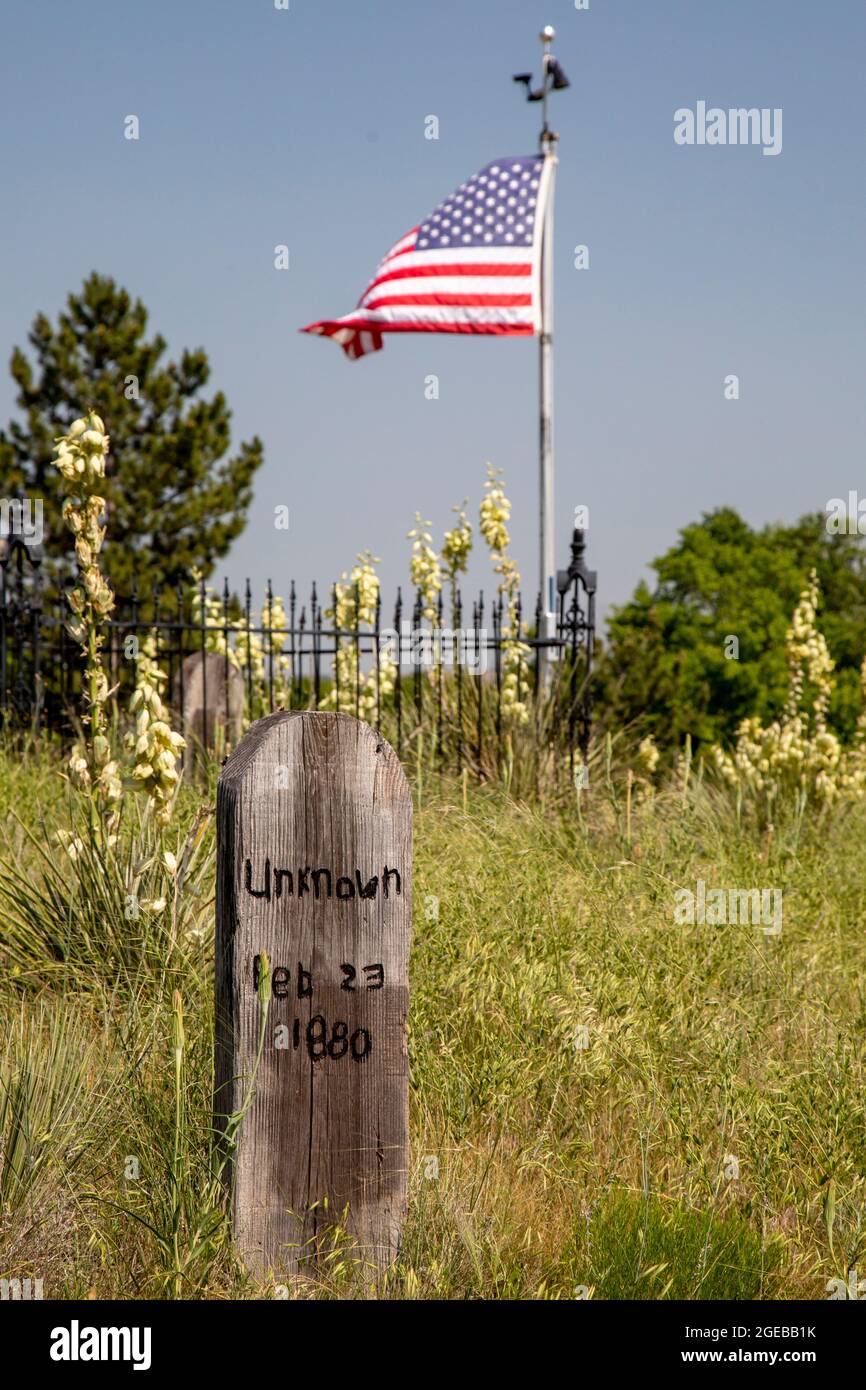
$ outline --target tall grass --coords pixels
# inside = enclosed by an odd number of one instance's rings
[[[401,1255],[378,1297],[822,1298],[827,1280],[853,1267],[861,1242],[865,1174],[863,941],[866,932],[866,807],[827,812],[820,821],[781,807],[772,834],[748,829],[730,796],[704,783],[696,766],[654,794],[620,768],[612,751],[598,756],[590,795],[520,802],[499,786],[433,776],[422,760],[416,770],[415,942],[411,968],[411,1171],[409,1212]],[[40,1220],[27,1222],[7,1198],[0,1238],[0,1271],[46,1277],[45,1296],[275,1297],[279,1285],[250,1281],[233,1256],[215,1177],[212,1121],[212,821],[205,811],[212,791],[182,790],[177,837],[178,860],[194,846],[166,913],[129,922],[122,912],[131,869],[149,852],[142,826],[125,814],[116,883],[85,856],[72,860],[45,853],[54,812],[65,815],[50,766],[0,756],[0,782],[12,805],[0,898],[4,1086],[20,1073],[21,1043],[10,1039],[11,1022],[27,1017],[38,1083],[24,1082],[15,1123],[0,1127],[0,1162],[20,1173],[21,1131],[38,1136],[46,1079],[58,1119],[38,1177]],[[722,887],[783,889],[784,931],[772,938],[751,926],[682,926],[674,918],[674,892],[701,879]],[[315,1279],[287,1292],[294,1297],[351,1297],[374,1289],[347,1236],[332,1246]],[[48,1017],[75,1031],[76,1045],[51,1050]]]

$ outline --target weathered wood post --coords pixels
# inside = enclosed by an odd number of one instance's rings
[[[235,1243],[251,1272],[295,1274],[311,1261],[316,1240],[348,1210],[348,1225],[364,1260],[382,1270],[396,1253],[406,1206],[408,1157],[408,963],[411,935],[411,794],[396,753],[373,729],[359,720],[337,713],[281,712],[260,720],[247,733],[219,776],[217,800],[215,1115],[217,1119],[240,1109],[255,1064],[260,1018],[257,988],[264,953],[270,962],[272,996],[263,1054],[233,1162],[232,1213]]]

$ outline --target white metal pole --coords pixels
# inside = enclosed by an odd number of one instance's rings
[[[539,451],[539,583],[542,619],[538,637],[543,640],[555,637],[556,615],[554,513],[553,358],[553,248],[554,180],[556,165],[556,136],[548,126],[548,57],[550,44],[555,35],[552,26],[546,26],[540,35],[544,48],[542,80],[543,84],[543,127],[540,139],[541,152],[545,155],[547,183],[541,266],[541,323],[539,361],[539,396],[540,418]],[[545,688],[549,684],[554,648],[539,647],[538,667],[540,688]]]

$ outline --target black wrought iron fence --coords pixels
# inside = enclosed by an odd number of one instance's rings
[[[284,600],[268,584],[262,605],[255,606],[249,582],[239,598],[226,583],[218,596],[201,581],[185,589],[118,596],[106,631],[103,658],[119,709],[125,707],[140,675],[142,654],[166,675],[161,695],[193,741],[234,743],[245,723],[280,708],[330,708],[357,715],[379,728],[404,758],[424,750],[443,767],[489,773],[521,737],[560,754],[571,769],[585,763],[591,728],[590,686],[595,626],[596,573],[585,566],[585,533],[574,531],[568,568],[558,572],[556,610],[548,619],[539,600],[532,615],[525,615],[520,597],[498,594],[465,602],[460,591],[429,604],[418,592],[385,608],[378,587],[363,593],[361,584],[333,586],[323,600],[315,584],[303,601],[292,583]],[[39,550],[12,536],[0,540],[0,726],[7,730],[26,728],[72,734],[81,707],[81,651],[66,632],[67,605],[61,588],[44,582]]]

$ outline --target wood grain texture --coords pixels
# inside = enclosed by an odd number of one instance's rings
[[[412,806],[410,790],[396,754],[368,724],[334,713],[280,712],[255,723],[224,767],[217,791],[216,999],[215,1118],[240,1108],[255,1061],[259,1016],[254,980],[256,956],[268,952],[276,995],[271,1001],[265,1049],[250,1109],[244,1119],[232,1174],[232,1215],[235,1243],[251,1272],[293,1274],[308,1268],[313,1245],[348,1206],[348,1225],[366,1262],[382,1270],[396,1255],[406,1205],[408,1158],[408,962],[411,939]]]

